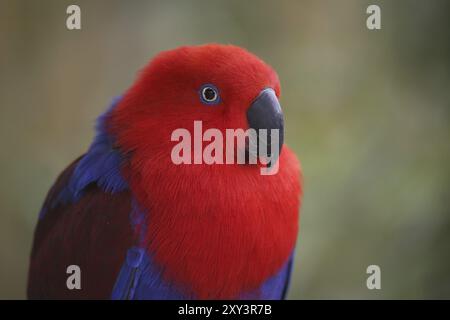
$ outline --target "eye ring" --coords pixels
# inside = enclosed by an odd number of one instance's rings
[[[208,105],[215,105],[219,103],[220,103],[220,99],[219,92],[216,86],[215,86],[211,84],[205,84],[200,88],[199,93],[201,102]]]

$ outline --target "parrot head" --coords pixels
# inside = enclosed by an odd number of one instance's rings
[[[271,134],[272,129],[278,130],[278,155],[281,150],[284,134],[284,125],[283,114],[279,103],[280,89],[279,79],[273,69],[256,56],[241,48],[231,45],[210,44],[199,46],[187,46],[160,53],[142,70],[136,82],[126,93],[113,114],[111,126],[120,146],[127,152],[145,151],[153,158],[167,157],[173,144],[170,138],[176,128],[185,128],[192,131],[194,121],[201,121],[203,130],[214,128],[222,131],[225,138],[225,129],[254,129],[258,135],[260,129],[267,130],[265,141],[270,156]],[[245,152],[248,151],[248,140]]]

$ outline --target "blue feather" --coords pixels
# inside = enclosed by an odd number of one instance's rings
[[[144,248],[132,247],[128,251],[126,260],[121,269],[113,290],[111,298],[113,299],[156,300],[182,300],[195,299],[195,297],[185,295],[182,290],[175,285],[163,280],[162,271],[154,264],[152,259]],[[259,289],[249,292],[241,294],[238,299],[246,300],[250,299],[273,300],[283,299],[285,296],[292,266],[293,256],[292,254],[287,263],[282,267],[278,273],[263,283]]]
[[[106,112],[99,116],[96,122],[96,135],[87,153],[81,159],[76,166],[70,179],[68,184],[64,187],[50,204],[48,208],[44,207],[41,211],[39,218],[42,219],[47,211],[61,204],[73,203],[77,201],[83,194],[84,189],[91,183],[96,183],[104,192],[113,193],[119,192],[127,189],[128,185],[120,173],[121,164],[123,157],[119,151],[114,146],[114,139],[107,133],[106,126],[106,121],[117,104],[120,100],[120,96],[113,100],[111,105]]]

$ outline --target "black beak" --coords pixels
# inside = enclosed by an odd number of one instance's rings
[[[247,112],[247,117],[250,128],[255,129],[258,135],[258,155],[261,156],[259,148],[263,142],[267,145],[267,156],[269,157],[273,154],[272,146],[276,145],[273,140],[273,139],[277,137],[272,134],[272,129],[278,129],[278,156],[281,152],[284,139],[284,119],[280,104],[274,90],[270,88],[267,88],[262,90],[255,100],[252,103]],[[260,129],[266,129],[267,135],[263,138],[267,137],[267,141],[260,141],[261,137]]]

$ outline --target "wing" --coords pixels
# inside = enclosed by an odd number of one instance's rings
[[[97,121],[97,134],[87,153],[72,163],[59,177],[49,192],[39,216],[39,220],[35,232],[28,277],[28,297],[34,299],[74,299],[78,298],[89,299],[107,299],[111,298],[132,299],[176,297],[175,290],[161,279],[160,271],[156,269],[147,253],[141,247],[136,252],[135,245],[142,245],[140,231],[146,215],[138,208],[121,173],[121,167],[126,159],[114,145],[113,138],[108,135],[105,124],[110,112],[121,98],[114,100],[112,105]],[[70,290],[67,285],[68,280],[73,275],[67,273],[68,266],[77,265],[81,272],[81,289]]]
[[[110,298],[112,290],[127,250],[133,243],[133,233],[130,224],[129,216],[131,209],[131,196],[127,190],[114,193],[104,191],[95,183],[88,184],[75,202],[63,200],[71,192],[67,190],[75,170],[79,165],[82,157],[70,165],[59,177],[47,196],[35,232],[29,271],[28,290],[28,297],[32,299],[75,299],[79,298],[88,299],[92,298],[99,299]],[[81,276],[81,290],[69,290],[66,284],[67,280],[71,274],[67,274],[67,268],[72,265],[80,266]]]

